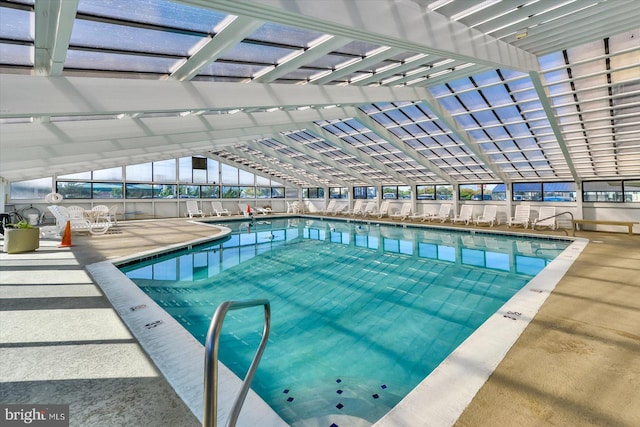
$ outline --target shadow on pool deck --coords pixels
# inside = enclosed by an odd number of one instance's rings
[[[0,403],[71,403],[71,425],[198,426],[198,421],[163,379],[135,341],[83,267],[94,262],[117,258],[215,234],[215,229],[194,224],[183,219],[120,222],[120,232],[102,236],[73,236],[74,248],[56,248],[58,241],[43,240],[38,252],[17,255],[0,254]],[[579,231],[576,235],[592,240],[547,300],[538,314],[457,422],[458,426],[516,425],[626,426],[640,425],[640,408],[636,401],[640,391],[640,335],[640,235]],[[565,231],[535,231],[540,234],[565,235]],[[491,230],[507,230],[504,225]]]

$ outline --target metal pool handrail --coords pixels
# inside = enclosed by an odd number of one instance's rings
[[[572,236],[575,237],[575,232],[574,217],[572,213],[568,211],[566,211],[541,219],[536,220],[538,221],[542,221],[563,215],[567,214],[570,215],[571,219],[572,231]],[[532,224],[532,229],[535,230],[535,223]],[[564,232],[568,235],[568,233]]]
[[[264,326],[262,339],[243,382],[242,387],[231,410],[226,426],[235,426],[242,407],[263,352],[266,346],[270,328],[270,303],[266,298],[247,301],[226,301],[219,305],[212,319],[208,333],[205,348],[204,404],[203,427],[216,427],[217,419],[218,357],[218,343],[224,319],[228,311],[264,305]]]

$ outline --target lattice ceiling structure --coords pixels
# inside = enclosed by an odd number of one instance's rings
[[[640,7],[637,0],[254,0],[0,0],[0,177],[13,181],[200,154],[300,187],[448,183],[480,183],[640,178]]]

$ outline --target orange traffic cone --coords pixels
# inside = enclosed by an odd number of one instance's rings
[[[73,246],[72,241],[71,234],[71,226],[70,221],[67,221],[63,235],[61,244],[57,245],[61,248]]]
[[[249,204],[247,206],[247,213],[250,214],[251,212],[251,208]]]

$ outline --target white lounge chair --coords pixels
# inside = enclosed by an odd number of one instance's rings
[[[363,213],[363,204],[364,204],[363,200],[356,200],[353,209],[349,210],[347,213],[348,215],[353,216],[358,215]]]
[[[532,229],[535,229],[537,227],[548,227],[555,231],[556,225],[556,206],[544,206],[540,208],[538,219],[534,220],[532,225]]]
[[[483,212],[483,214],[475,219],[474,222],[475,225],[488,225],[492,228],[496,221],[497,207],[496,205],[485,205]]]
[[[376,213],[374,214],[379,218],[381,218],[388,215],[390,204],[390,202],[385,200],[381,203],[380,207]]]
[[[222,206],[221,202],[217,201],[212,201],[211,204],[213,210],[210,214],[211,216],[215,215],[219,217],[224,215],[231,216],[231,212],[227,209]]]
[[[339,202],[341,203],[336,202],[335,206],[331,214],[335,216],[336,215],[342,213],[347,213],[344,211],[348,211],[348,206],[349,206],[347,202]]]
[[[93,222],[83,217],[70,217],[68,209],[63,206],[53,205],[48,207],[49,211],[53,214],[56,220],[56,228],[57,234],[62,234],[62,233],[66,226],[67,222],[69,222],[71,227],[71,231],[88,232],[92,234],[103,234],[107,232],[111,226],[112,223],[105,220],[100,222]]]
[[[400,212],[390,214],[390,218],[395,219],[405,220],[407,218],[411,215],[411,204],[409,203],[403,203]]]
[[[439,211],[435,214],[433,214],[425,215],[425,220],[433,221],[434,220],[438,220],[442,223],[443,223],[448,220],[450,215],[452,205],[448,204],[442,204],[439,209]]]
[[[187,211],[189,218],[192,218],[197,215],[204,217],[205,215],[203,211],[198,207],[198,205],[197,201],[193,200],[187,200],[186,203]]]
[[[107,218],[108,221],[117,226],[117,219],[118,205],[113,205],[109,207]]]
[[[516,206],[514,216],[508,220],[508,227],[516,225],[522,225],[525,229],[528,228],[530,220],[530,204],[520,204]]]
[[[107,220],[109,216],[109,208],[105,205],[96,205],[90,210],[94,213],[96,221],[107,221]]]
[[[329,204],[327,206],[321,213],[327,215],[325,214],[330,214],[334,211],[336,203],[336,199],[331,199],[329,202]]]
[[[473,210],[473,206],[471,205],[463,205],[460,210],[460,214],[451,219],[451,222],[454,223],[462,222],[466,225],[468,225],[471,220],[472,222]]]
[[[363,210],[362,214],[364,218],[365,217],[372,216],[377,213],[377,202],[373,201],[369,201]]]
[[[415,213],[409,216],[408,218],[411,220],[419,220],[424,221],[429,214],[425,212],[415,212]]]

